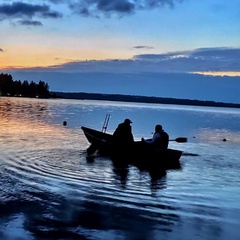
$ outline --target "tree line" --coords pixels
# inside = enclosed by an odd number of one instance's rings
[[[103,100],[114,101],[137,102],[149,103],[166,104],[188,105],[197,106],[206,106],[223,107],[227,107],[240,108],[240,104],[228,103],[210,101],[192,100],[186,99],[164,98],[160,97],[138,96],[127,95],[117,94],[104,94],[94,93],[72,92],[71,93],[65,92],[49,92],[49,88],[48,84],[40,80],[38,84],[33,82],[34,81],[29,82],[25,80],[22,82],[19,80],[15,82],[10,74],[6,74],[0,73],[0,96],[17,96],[26,97],[55,98],[78,99]]]
[[[59,98],[72,99],[79,99],[100,100],[114,101],[129,102],[136,102],[160,104],[168,104],[181,105],[202,106],[226,107],[233,108],[240,108],[240,104],[228,103],[209,101],[198,100],[182,99],[171,98],[143,96],[126,95],[118,94],[103,94],[95,93],[73,92],[75,93],[69,92],[54,92],[55,97]]]
[[[48,84],[41,80],[37,83],[36,83],[32,81],[30,83],[26,80],[22,81],[18,80],[13,80],[13,77],[9,74],[0,73],[0,95],[5,96],[12,96],[33,97],[41,97],[46,98],[50,97],[49,87]]]

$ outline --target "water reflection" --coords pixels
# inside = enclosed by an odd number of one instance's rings
[[[101,157],[97,155],[90,155],[90,157],[87,153],[87,151],[85,151],[85,155],[86,161],[87,163],[94,166],[95,161],[102,161],[104,158],[104,161],[107,160],[109,164],[107,165],[111,166],[114,179],[116,180],[116,182],[120,187],[125,188],[125,187],[127,183],[129,171],[129,166],[127,163],[119,161],[113,161],[111,158],[107,157]]]
[[[146,205],[139,204],[139,209],[129,208],[112,204],[111,205],[104,202],[94,201],[95,195],[89,195],[83,202],[69,202],[61,198],[57,198],[49,199],[49,202],[55,202],[56,206],[30,206],[29,211],[25,211],[25,219],[23,223],[27,232],[31,233],[34,239],[112,239],[112,237],[117,235],[122,239],[156,239],[156,232],[172,232],[174,225],[177,225],[180,220],[178,215],[174,214],[177,209],[173,207],[159,204],[157,208],[165,210],[161,213],[156,214],[152,213],[151,218],[148,211],[143,209],[155,207]],[[34,211],[30,214],[30,210],[36,209],[38,207],[38,211]]]
[[[87,155],[87,153],[85,150],[86,162],[89,164],[94,165],[95,161],[102,161],[102,159],[107,160],[109,161],[109,165],[113,166],[112,167],[113,176],[117,185],[118,185],[123,189],[125,189],[129,178],[132,179],[132,177],[128,175],[134,174],[135,176],[133,177],[136,177],[136,170],[133,174],[130,169],[136,167],[128,163],[129,161],[123,159],[106,157],[101,157],[98,155]],[[149,179],[149,186],[152,192],[152,193],[156,192],[161,189],[163,189],[166,187],[167,175],[167,170],[163,168],[157,169],[152,169],[148,170],[140,168],[137,167],[139,175],[148,173]],[[178,171],[182,170],[181,169],[181,165],[180,161],[173,165],[171,169],[171,170]]]
[[[40,119],[44,119],[48,116],[49,112],[49,108],[48,103],[40,100],[41,101],[37,101],[34,99],[21,99],[3,98],[2,100],[1,98],[0,109],[0,118],[17,119],[22,119],[22,118],[29,121],[39,121]]]
[[[129,165],[125,163],[114,162],[113,160],[112,167],[113,171],[115,180],[120,183],[118,184],[123,188],[127,187],[126,186],[126,184],[128,180],[129,169]]]
[[[3,239],[14,239],[10,232],[14,231],[18,238],[21,230],[23,232],[22,239],[111,239],[115,236],[121,236],[122,239],[155,239],[156,231],[164,231],[169,232],[173,231],[173,227],[180,221],[179,216],[174,213],[179,210],[167,202],[161,202],[149,201],[145,190],[132,188],[122,192],[118,187],[114,193],[114,190],[105,184],[90,187],[86,186],[85,194],[78,193],[76,186],[69,185],[65,187],[67,179],[59,185],[67,192],[62,193],[52,189],[42,189],[41,185],[25,186],[25,183],[20,183],[18,194],[13,193],[12,197],[8,197],[5,202],[0,202],[1,222],[0,233],[1,231]],[[116,178],[126,190],[126,181],[129,175],[124,171],[128,169],[118,165],[112,165]],[[153,190],[156,191],[162,186],[165,180],[161,179],[161,181],[155,180],[151,181]],[[71,194],[71,188],[74,192]],[[135,196],[132,195],[135,191]]]
[[[55,100],[4,99],[0,98],[0,183],[2,187],[0,193],[0,239],[16,240],[69,239],[179,239],[214,240],[237,239],[239,227],[239,169],[239,110],[230,114],[213,113],[204,109],[191,111],[182,107],[169,108],[156,105],[152,108],[141,103],[141,107],[129,104],[123,106],[119,103],[111,105],[84,101]],[[161,172],[151,172],[140,169],[135,166],[116,163],[109,159],[102,157],[86,158],[87,142],[79,127],[84,124],[101,129],[106,112],[114,113],[108,129],[114,129],[119,119],[126,115],[134,120],[133,131],[141,136],[150,132],[158,119],[167,127],[172,136],[197,136],[186,144],[170,143],[174,148],[197,154],[182,154],[180,168]],[[225,135],[227,142],[219,141]],[[62,125],[67,118],[67,126]]]
[[[220,128],[222,129],[206,128],[202,128],[197,131],[196,130],[194,138],[199,141],[212,142],[218,143],[222,145],[225,143],[223,142],[229,142],[233,143],[238,144],[240,143],[240,138],[239,129],[238,131],[234,130],[235,131],[229,131],[231,130]]]
[[[161,175],[157,175],[157,177],[153,176],[151,176],[151,182],[150,187],[153,194],[157,193],[159,191],[157,190],[163,189],[167,187],[167,175],[166,171],[161,173],[163,174]]]

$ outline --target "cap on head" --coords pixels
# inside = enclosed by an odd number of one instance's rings
[[[155,130],[158,131],[162,131],[162,125],[159,125],[159,124],[155,126]]]
[[[133,122],[129,119],[125,119],[124,122],[125,123],[129,124]]]

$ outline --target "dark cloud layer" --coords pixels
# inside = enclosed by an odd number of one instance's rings
[[[159,66],[159,69],[162,69],[178,71],[239,71],[240,67],[240,48],[201,48],[191,51],[186,51],[174,52],[163,54],[143,54],[134,56],[135,61],[140,62],[144,62],[148,65],[153,67],[155,66]]]
[[[58,4],[62,4],[69,8],[73,13],[78,14],[82,16],[91,16],[98,17],[105,16],[110,17],[113,15],[118,16],[122,16],[134,13],[140,10],[144,10],[158,8],[165,6],[173,7],[177,3],[184,1],[185,0],[141,0],[143,1],[135,0],[45,0],[45,4],[41,4],[27,3],[23,1],[16,1],[11,3],[5,4],[0,4],[0,20],[17,19],[22,19],[17,23],[24,25],[28,25],[39,26],[43,24],[38,21],[29,21],[33,18],[57,18],[62,17],[63,13],[56,11],[52,10],[53,7],[58,8]]]
[[[50,4],[55,5],[60,4],[66,4],[70,9],[76,13],[87,16],[95,16],[117,14],[123,15],[126,14],[130,14],[140,10],[157,8],[165,6],[173,7],[177,3],[184,1],[182,0],[141,0],[143,1],[135,0],[49,0],[49,5],[42,5],[26,3],[19,1],[14,2],[11,4],[4,4],[0,5],[0,13],[10,17],[13,17],[17,15],[22,16],[27,16],[32,17],[37,14],[43,17],[48,17],[57,18],[62,14],[50,10]]]
[[[208,58],[217,59],[223,61],[227,61],[235,59],[239,61],[240,59],[240,49],[238,48],[201,48],[191,52],[191,56],[195,58]]]
[[[166,5],[173,7],[177,2],[181,2],[184,0],[141,0],[143,1],[135,0],[84,0],[72,1],[70,0],[69,3],[70,8],[75,12],[86,16],[92,16],[92,15],[96,16],[105,15],[109,16],[112,14],[122,15],[131,14],[139,10],[150,9],[161,7],[162,7]],[[53,1],[51,2],[57,2],[55,1],[51,0]]]
[[[41,25],[41,23],[36,21],[30,22],[30,21],[33,17],[46,18],[58,18],[62,16],[59,12],[51,10],[50,6],[49,6],[45,4],[41,5],[35,4],[31,4],[20,2],[14,2],[10,4],[1,4],[0,7],[0,17],[2,20],[11,19],[21,19],[25,20],[25,25]]]
[[[215,72],[213,71],[239,72],[240,66],[240,48],[201,48],[190,51],[185,51],[173,52],[162,54],[143,54],[134,56],[132,59],[122,60],[104,60],[82,61],[70,61],[61,65],[56,65],[46,68],[31,68],[34,70],[64,72],[101,72],[124,73],[138,73],[142,72],[161,73],[178,73],[201,72]]]

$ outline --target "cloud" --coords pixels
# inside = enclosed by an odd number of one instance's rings
[[[140,46],[135,46],[132,48],[137,49],[152,49],[154,48],[150,46],[146,46],[138,45]]]
[[[18,22],[19,24],[29,26],[42,26],[43,24],[39,21],[24,20],[22,20]]]
[[[84,61],[76,61],[61,65],[58,66],[57,69],[62,70],[81,71],[79,72],[90,71],[113,72],[178,72],[178,73],[202,71],[235,71],[239,72],[240,66],[240,48],[202,48],[189,51],[180,51],[161,54],[142,54],[134,56],[132,59],[124,60],[120,60]]]
[[[53,11],[52,11],[48,5],[29,4],[21,2],[14,2],[11,4],[1,4],[0,7],[0,16],[6,19],[13,18],[11,19],[20,18],[24,18],[30,19],[34,17],[47,18],[59,18],[62,16],[59,12]]]
[[[141,73],[145,72],[158,73],[181,73],[204,72],[240,72],[240,48],[200,48],[189,51],[179,51],[160,54],[142,54],[136,55],[129,59],[120,59],[100,60],[84,61],[70,60],[66,63],[52,66],[45,68],[32,68],[28,70],[48,72],[69,72],[78,73],[91,72],[126,73]]]
[[[158,66],[159,70],[165,68],[166,70],[190,72],[195,71],[239,71],[240,67],[240,48],[201,48],[190,51],[184,51],[174,52],[162,54],[145,54],[133,56],[136,61],[144,62],[152,66]]]
[[[0,4],[0,16],[2,20],[15,19],[19,19],[28,20],[34,17],[45,18],[51,18],[56,19],[62,17],[62,15],[60,12],[51,10],[50,6],[54,6],[60,4],[64,5],[68,8],[74,13],[83,16],[91,16],[98,17],[105,16],[110,17],[114,15],[121,16],[132,14],[138,11],[142,10],[146,10],[164,7],[165,6],[174,7],[176,3],[182,2],[183,0],[123,0],[44,0],[49,4],[34,4],[26,3],[21,1],[17,1],[7,4]],[[26,25],[33,25],[38,26],[42,24],[36,22],[32,24],[29,21]],[[18,23],[22,24],[21,22]]]
[[[110,16],[115,14],[118,15],[124,15],[131,14],[137,11],[142,10],[152,9],[162,7],[166,5],[173,7],[177,2],[181,2],[184,0],[141,0],[143,1],[135,0],[76,0],[69,0],[69,6],[72,11],[78,14],[86,16],[96,16],[98,17],[102,15],[106,16]],[[55,0],[51,0],[52,3],[63,3],[67,1]]]
[[[236,60],[240,60],[240,48],[201,48],[199,49],[194,50],[196,51],[192,51],[191,56],[197,58],[206,59],[206,58],[222,60],[223,61],[227,61],[235,59]]]

